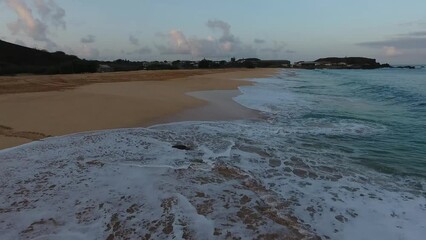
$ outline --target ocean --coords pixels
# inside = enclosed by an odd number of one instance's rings
[[[297,135],[298,143],[304,145],[318,146],[318,149],[326,149],[335,153],[340,152],[344,154],[348,161],[366,166],[379,172],[403,176],[411,176],[426,177],[426,68],[412,70],[390,69],[370,70],[372,71],[349,70],[285,71],[276,79],[260,80],[258,88],[241,88],[246,94],[236,99],[245,106],[263,111],[273,115],[271,118],[275,125],[283,125],[284,131]],[[315,146],[312,150],[316,151]]]
[[[1,151],[0,184],[3,192],[0,198],[0,234],[3,239],[41,236],[53,238],[85,239],[113,235],[125,237],[146,236],[161,238],[225,239],[229,238],[256,239],[395,239],[423,239],[426,234],[426,68],[411,69],[341,70],[282,70],[277,76],[252,80],[255,85],[239,87],[242,94],[233,99],[248,108],[260,111],[263,119],[251,120],[200,122],[185,122],[157,125],[149,128],[123,129],[83,133],[51,138],[19,147]],[[191,149],[186,151],[173,148],[173,144],[182,144]]]

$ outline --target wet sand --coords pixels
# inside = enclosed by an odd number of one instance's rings
[[[56,136],[85,131],[135,127],[144,127],[160,123],[189,120],[221,120],[256,117],[256,113],[243,107],[232,101],[232,97],[238,95],[237,86],[252,84],[240,79],[270,76],[276,73],[278,69],[227,69],[223,70],[204,70],[144,71],[117,73],[40,76],[0,77],[0,149],[11,147],[50,136]],[[214,91],[210,93],[202,92],[210,90],[235,90],[229,92]]]
[[[187,121],[213,121],[245,119],[258,119],[262,117],[257,111],[246,108],[234,101],[233,98],[241,94],[238,90],[212,90],[210,91],[200,91],[187,93],[189,96],[206,101],[206,104],[201,106],[187,109],[169,117],[160,120],[158,123],[163,123]]]

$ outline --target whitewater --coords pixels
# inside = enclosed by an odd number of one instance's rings
[[[158,125],[147,128],[125,129],[80,133],[59,137],[54,137],[13,148],[0,151],[0,239],[112,239],[116,238],[193,239],[421,239],[426,235],[426,89],[425,68],[411,69],[355,70],[284,70],[274,77],[251,79],[255,85],[240,87],[241,94],[233,99],[243,106],[259,111],[263,118],[256,120],[183,122]],[[180,150],[172,147],[177,144],[184,145],[190,150]]]

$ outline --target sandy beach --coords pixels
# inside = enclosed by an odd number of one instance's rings
[[[238,95],[237,86],[252,84],[241,79],[269,76],[275,74],[278,69],[220,69],[214,70],[146,71],[88,74],[41,76],[0,77],[0,149],[11,147],[50,136],[56,136],[85,131],[135,127],[144,127],[159,123],[190,120],[219,120],[256,117],[256,113],[243,107],[232,101],[232,97]]]

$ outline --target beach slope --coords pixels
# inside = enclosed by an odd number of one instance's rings
[[[79,132],[88,131],[120,128],[145,127],[153,124],[171,121],[192,120],[208,120],[227,119],[226,115],[240,111],[242,118],[249,114],[243,110],[234,111],[230,110],[222,111],[212,114],[211,110],[219,108],[210,108],[210,117],[199,118],[197,114],[205,115],[206,109],[200,110],[208,103],[209,99],[197,98],[188,93],[196,91],[217,90],[236,90],[238,86],[252,84],[242,79],[274,75],[277,69],[219,69],[217,70],[186,70],[146,71],[67,75],[0,77],[0,142],[0,149],[11,147],[50,136],[56,136]],[[199,108],[200,112],[191,111],[186,114],[182,115],[186,110]],[[220,107],[225,105],[239,107],[237,104],[225,104],[221,103]],[[226,94],[229,100],[232,94]],[[223,93],[217,96],[224,97]],[[236,118],[234,113],[231,118]]]

